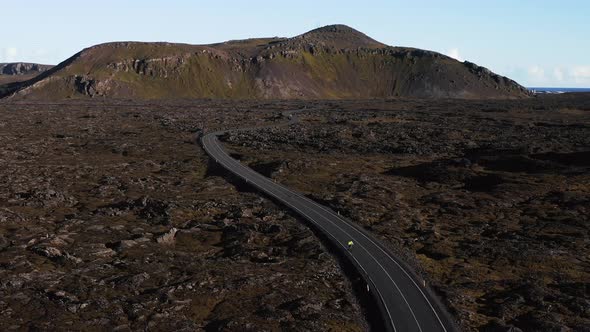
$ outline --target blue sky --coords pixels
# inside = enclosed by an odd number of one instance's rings
[[[0,62],[23,61],[56,64],[85,47],[104,42],[125,40],[146,41],[165,41],[198,44],[253,37],[274,36],[294,36],[320,26],[338,23],[347,24],[386,44],[397,46],[409,46],[433,50],[477,63],[528,86],[590,87],[590,0],[495,0],[485,1],[441,0],[404,1],[390,0],[338,1],[328,0],[270,1],[264,0],[252,1],[126,0],[79,1],[53,0],[5,1],[2,5],[0,45]]]

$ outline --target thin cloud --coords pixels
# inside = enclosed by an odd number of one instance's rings
[[[536,65],[529,68],[528,71],[529,80],[532,82],[537,83],[546,81],[545,70],[541,67],[537,65]]]
[[[530,86],[537,86],[546,85],[571,87],[580,86],[590,86],[590,65],[586,65],[572,66],[562,65],[551,68],[544,67],[537,65],[533,65],[528,68],[526,74],[527,79],[526,80]]]
[[[570,71],[570,75],[575,82],[577,83],[586,84],[590,84],[590,66],[575,66],[577,67],[573,67]]]
[[[18,56],[18,49],[14,47],[8,47],[3,50],[2,58],[1,61],[4,62],[13,62],[17,60]]]
[[[461,57],[460,52],[458,48],[452,48],[446,52],[446,55],[459,61],[463,61],[465,60]]]
[[[558,67],[557,67],[555,68],[554,69],[553,74],[556,80],[562,82],[560,81],[564,81],[565,77],[565,74],[562,68]]]

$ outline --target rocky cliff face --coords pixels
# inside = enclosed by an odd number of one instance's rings
[[[44,65],[32,63],[24,63],[21,62],[17,63],[6,63],[0,64],[0,75],[23,75],[38,74],[48,70],[54,66],[48,65]]]
[[[438,53],[416,49],[386,46],[349,27],[336,25],[317,29],[293,38],[254,39],[199,46],[182,44],[121,42],[99,45],[86,49],[39,77],[5,93],[16,98],[40,99],[102,97],[149,99],[200,98],[245,99],[342,99],[408,97],[431,98],[520,98],[529,96],[525,89],[510,79],[495,74],[484,68],[468,62],[462,63]]]

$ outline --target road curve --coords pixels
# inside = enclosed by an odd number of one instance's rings
[[[201,136],[201,143],[208,155],[224,168],[261,191],[277,200],[310,222],[330,240],[349,259],[364,278],[381,311],[385,326],[389,331],[406,332],[456,331],[456,327],[440,303],[424,285],[423,280],[418,277],[377,240],[363,229],[326,207],[317,203],[297,192],[277,183],[247,167],[231,157],[223,148],[217,137],[226,131],[218,131]],[[280,125],[288,125],[296,122],[296,110],[282,113],[291,120]],[[351,240],[355,243],[351,251],[347,250],[347,244]],[[239,131],[252,130],[257,128],[238,129]]]

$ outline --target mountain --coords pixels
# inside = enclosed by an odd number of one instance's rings
[[[208,45],[196,45],[161,43],[121,42],[102,44],[85,49],[38,77],[12,88],[4,93],[12,98],[51,99],[102,97],[151,99],[166,98],[221,98],[244,99],[253,98],[276,99],[340,99],[406,97],[429,98],[521,98],[529,96],[528,91],[510,79],[495,74],[487,69],[468,62],[460,62],[439,53],[411,48],[387,46],[349,27],[342,25],[331,25],[291,38],[265,38],[240,40]]]
[[[24,81],[28,80],[38,75],[43,72],[49,70],[54,66],[48,65],[44,65],[32,63],[25,63],[19,62],[17,63],[0,63],[0,85]]]
[[[25,75],[38,74],[48,70],[52,68],[52,65],[45,65],[33,63],[28,63],[18,62],[16,63],[0,63],[0,75]]]

